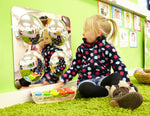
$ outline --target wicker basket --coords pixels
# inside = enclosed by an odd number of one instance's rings
[[[150,69],[144,69],[144,72],[146,73],[142,74],[138,74],[134,73],[134,77],[136,78],[138,82],[146,84],[150,84]]]

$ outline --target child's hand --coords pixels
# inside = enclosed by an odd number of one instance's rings
[[[64,86],[65,84],[63,82],[59,81],[57,82],[60,87],[60,88]]]
[[[43,85],[49,85],[50,83],[48,81],[44,80],[42,82]]]

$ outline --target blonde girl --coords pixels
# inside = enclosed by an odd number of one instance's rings
[[[137,88],[132,84],[131,85],[130,81],[126,67],[122,62],[116,50],[110,43],[114,44],[116,36],[117,36],[118,29],[117,25],[115,21],[111,19],[108,19],[100,15],[95,15],[86,19],[85,22],[83,30],[84,30],[83,35],[83,43],[78,47],[76,52],[76,56],[72,63],[71,67],[61,76],[59,84],[63,86],[64,84],[65,83],[69,81],[77,74],[79,75],[77,82],[78,86],[78,88],[77,88],[79,92],[82,97],[101,97],[108,96],[110,91],[113,87],[115,88],[113,94],[111,90],[111,97],[113,97],[110,103],[111,106],[115,106],[127,108],[134,109],[140,106],[143,100],[142,96],[141,94],[137,92]],[[120,87],[120,83],[122,83],[122,80],[125,85],[126,85],[124,88]],[[111,74],[111,67],[114,71],[115,72]],[[109,43],[107,41],[108,39]],[[129,102],[124,102],[127,101]]]

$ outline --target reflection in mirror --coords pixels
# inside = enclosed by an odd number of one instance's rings
[[[42,86],[48,84],[56,83],[61,75],[65,72],[68,67],[70,67],[72,60],[71,39],[71,34],[70,21],[68,17],[60,15],[57,15],[40,11],[24,8],[16,6],[12,8],[12,20],[13,40],[14,62],[14,68],[15,84],[16,88],[21,89],[33,87],[38,86]]]
[[[63,51],[56,51],[51,57],[50,64],[49,62],[51,71],[52,72],[54,76],[58,77],[62,75],[69,67],[68,66],[69,61],[66,55]]]
[[[30,52],[26,52],[22,57],[20,60],[20,65],[19,63],[20,67],[20,73],[21,75],[26,81],[31,82],[35,82],[37,81],[43,76],[44,72],[44,60],[41,54],[40,54],[36,51],[28,51]]]
[[[55,45],[59,45],[59,46],[64,44],[66,39],[68,35],[68,34],[66,26],[63,22],[63,21],[55,19],[53,20],[52,20],[48,26],[49,32],[50,32],[50,36],[54,44]]]
[[[21,16],[19,21],[18,24],[18,33],[19,35],[25,43],[32,45],[32,44],[36,44],[40,42],[42,38],[41,37],[42,28],[42,24],[38,18],[30,14],[25,14]]]

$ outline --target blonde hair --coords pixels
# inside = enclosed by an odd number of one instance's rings
[[[117,35],[118,29],[117,23],[112,19],[108,19],[101,15],[95,15],[93,16],[92,16],[88,18],[85,20],[84,28],[85,32],[87,30],[92,30],[96,34],[100,33],[98,32],[101,31],[103,36],[105,36],[108,40],[109,42],[110,40],[112,45],[113,43],[113,46]]]

